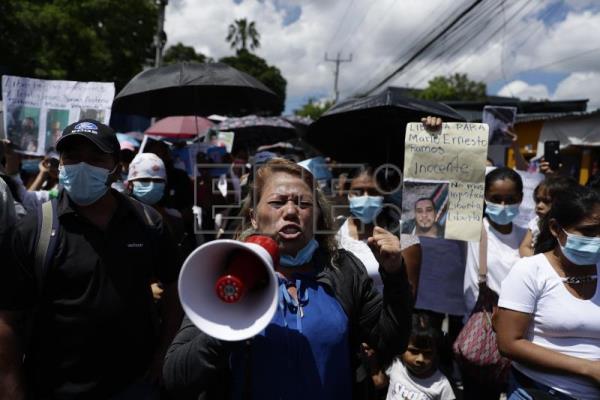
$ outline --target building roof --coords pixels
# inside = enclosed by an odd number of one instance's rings
[[[558,101],[542,100],[538,101],[530,100],[521,100],[515,97],[509,97],[490,95],[484,100],[453,100],[443,101],[441,102],[451,107],[464,117],[468,121],[473,122],[477,122],[481,121],[482,113],[484,106],[488,105],[503,106],[511,106],[517,108],[517,122],[521,122],[540,121],[559,118],[585,116],[594,113],[598,111],[586,112],[588,99],[562,100]],[[416,89],[397,87],[396,90],[402,92],[403,95],[411,97],[422,90]]]
[[[585,111],[581,112],[577,111],[573,112],[555,113],[541,113],[521,114],[517,114],[516,118],[516,122],[519,123],[539,121],[544,121],[560,119],[565,119],[578,118],[590,116],[600,114],[600,108],[589,112]]]

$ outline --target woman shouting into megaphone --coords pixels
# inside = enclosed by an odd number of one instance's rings
[[[199,330],[186,318],[167,354],[163,370],[164,382],[168,392],[176,399],[300,399],[305,400],[366,398],[370,377],[367,371],[362,371],[358,356],[361,343],[366,342],[374,347],[382,363],[390,362],[393,356],[405,350],[410,329],[411,292],[397,238],[392,235],[374,235],[368,241],[379,264],[384,289],[382,294],[377,291],[363,264],[349,252],[337,248],[329,207],[310,173],[298,165],[284,159],[273,159],[256,172],[254,184],[242,213],[249,229],[242,235],[259,234],[273,237],[279,245],[280,263],[276,267],[279,283],[279,306],[270,323],[262,332],[244,343],[218,340]]]

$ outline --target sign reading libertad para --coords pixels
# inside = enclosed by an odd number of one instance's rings
[[[471,123],[444,123],[440,132],[427,131],[422,123],[409,123],[406,130],[404,168],[404,182],[402,212],[402,232],[422,236],[471,241],[479,241],[483,214],[485,166],[488,143],[488,128],[487,124]]]

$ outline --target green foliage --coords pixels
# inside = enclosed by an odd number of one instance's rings
[[[309,98],[308,102],[298,109],[294,111],[294,115],[313,118],[311,119],[316,120],[331,107],[335,102],[331,100],[326,101],[322,103],[317,103],[314,98]]]
[[[157,17],[156,1],[150,0],[45,0],[1,0],[0,5],[0,65],[8,74],[49,79],[62,79],[86,81],[115,81],[118,90],[137,73],[141,71],[145,62],[153,57],[153,38]]]
[[[211,62],[212,60],[211,58],[207,58],[203,53],[197,53],[193,47],[184,45],[180,42],[175,45],[169,47],[165,52],[163,58],[163,63],[168,64],[180,62],[196,62],[200,63]]]
[[[461,74],[457,73],[448,77],[438,76],[428,82],[428,86],[424,90],[415,92],[416,97],[423,99],[436,101],[449,100],[471,100],[476,101],[481,100],[485,100],[486,96],[486,84],[482,82],[473,81],[468,78],[467,74]]]
[[[260,35],[258,32],[254,21],[248,23],[247,19],[243,18],[243,19],[234,20],[234,23],[230,24],[228,28],[228,34],[225,40],[230,43],[231,48],[236,49],[238,52],[243,50],[248,51],[248,40],[250,50],[254,50],[260,46]]]
[[[220,59],[219,61],[229,65],[241,71],[245,72],[259,80],[284,100],[286,95],[286,87],[287,83],[280,71],[277,67],[268,65],[265,60],[243,49],[242,49],[237,52],[236,56],[225,57]],[[282,108],[279,112],[283,112],[283,106]]]

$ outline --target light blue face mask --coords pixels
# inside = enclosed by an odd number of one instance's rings
[[[162,198],[164,194],[165,186],[165,182],[159,182],[151,181],[147,182],[135,181],[134,180],[132,193],[135,198],[141,201],[146,204],[153,205],[159,202]]]
[[[314,253],[319,246],[319,243],[315,239],[311,239],[311,240],[303,249],[299,250],[295,257],[287,255],[282,255],[280,258],[280,265],[284,267],[298,267],[307,264],[312,258]]]
[[[503,205],[485,201],[486,207],[485,212],[489,219],[495,223],[499,225],[507,225],[513,221],[515,217],[519,214],[519,209],[520,203],[516,204]]]
[[[102,197],[108,190],[108,179],[111,172],[107,169],[90,165],[84,162],[75,164],[59,166],[59,182],[63,185],[69,196],[77,205],[86,206],[94,203]]]
[[[381,211],[383,203],[383,196],[371,196],[365,195],[363,196],[357,196],[349,197],[350,212],[363,223],[372,223]]]
[[[595,265],[600,262],[600,237],[590,237],[571,234],[563,230],[567,236],[567,239],[564,247],[559,243],[560,248],[564,256],[571,262],[576,265]]]

